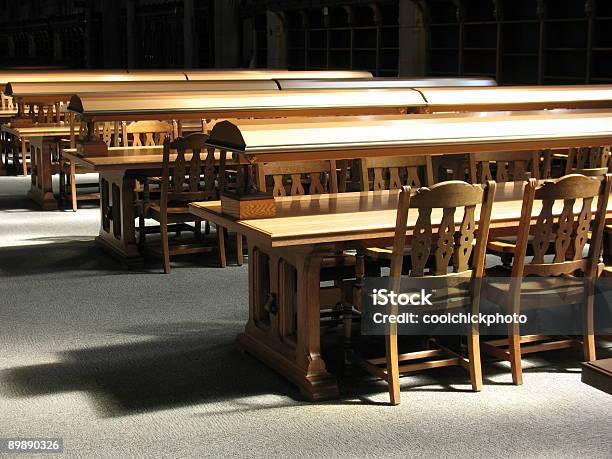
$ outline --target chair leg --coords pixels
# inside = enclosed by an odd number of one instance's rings
[[[29,175],[28,174],[27,159],[27,149],[26,140],[22,138],[21,143],[22,163],[22,174],[25,176]],[[33,159],[32,157],[31,160]]]
[[[60,168],[59,175],[59,189],[60,199],[59,199],[61,204],[64,205],[66,204],[66,176],[65,172],[61,169]]]
[[[210,223],[209,221],[205,221],[205,223],[204,234],[206,235],[210,234]]]
[[[162,246],[162,252],[164,267],[164,273],[168,274],[171,270],[169,248],[168,231],[167,222],[160,222],[161,224],[160,230],[160,234]]]
[[[593,319],[594,321],[593,312],[594,300],[593,295],[589,295],[586,304],[584,318],[585,327],[583,339],[583,343],[584,361],[591,361],[596,360],[596,349],[594,333],[594,328]]]
[[[242,234],[238,233],[236,235],[236,240],[237,260],[237,264],[238,266],[242,266],[244,261],[243,248],[243,238]]]
[[[225,268],[227,265],[226,259],[225,240],[225,229],[217,224],[217,233],[219,253],[219,257],[220,267]]]
[[[72,209],[75,213],[78,208],[77,195],[76,172],[76,165],[74,161],[70,161],[70,174],[71,192]]]
[[[344,374],[348,376],[351,374],[352,358],[352,312],[353,306],[348,301],[344,303],[342,312],[343,328],[343,334],[344,338],[343,342],[344,346]]]
[[[472,386],[472,390],[477,392],[482,390],[483,381],[482,380],[482,373],[480,349],[479,335],[472,332],[468,337],[468,348],[469,368],[469,372]]]
[[[395,327],[391,326],[391,329],[386,336],[386,353],[387,375],[387,380],[389,387],[390,403],[397,406],[400,402],[399,370],[397,335]]]
[[[194,235],[197,241],[200,242],[202,241],[202,222],[200,221],[195,221],[194,224]]]
[[[141,209],[141,211],[139,215],[139,245],[144,246],[146,243],[146,222],[143,209]]]
[[[517,333],[513,333],[508,337],[509,351],[509,356],[511,367],[512,376],[513,384],[518,385],[523,385],[522,370],[521,354],[520,341],[520,335]]]

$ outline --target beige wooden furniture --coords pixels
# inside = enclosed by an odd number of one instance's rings
[[[599,175],[599,170],[604,169],[608,170],[611,156],[610,147],[587,147],[583,148],[573,148],[569,149],[566,162],[565,174],[578,173],[594,176]]]
[[[433,169],[430,155],[422,156],[390,157],[368,158],[360,159],[361,191],[392,189],[399,189],[405,185],[415,187],[433,185],[434,181],[433,176]]]
[[[40,139],[35,155],[30,151],[32,185],[27,196],[44,210],[57,209],[58,204],[53,194],[52,185],[52,175],[58,171],[58,150],[61,139],[66,138],[70,132],[70,128],[62,123],[53,125],[25,127],[21,128],[4,124],[1,128],[4,133],[13,137],[13,148],[20,147],[21,163],[23,175],[27,175],[28,167],[27,163],[28,145],[36,139]]]
[[[95,172],[99,173],[101,190],[107,190],[102,195],[100,201],[100,229],[99,234],[96,238],[96,245],[126,265],[134,265],[141,264],[143,259],[139,243],[136,238],[135,222],[138,216],[136,210],[138,197],[135,190],[135,180],[143,174],[160,176],[163,163],[163,146],[152,146],[150,147],[109,147],[108,151],[104,153],[85,155],[80,153],[75,149],[66,149],[62,152],[65,158],[81,167],[84,171]],[[218,151],[215,155],[215,167],[219,168],[220,156]],[[171,153],[170,158],[171,163],[176,159],[176,153]],[[229,165],[236,164],[232,161],[228,160]],[[188,152],[185,158],[191,158]]]
[[[400,294],[403,270],[409,209],[415,209],[418,215],[410,243],[410,269],[407,275],[414,279],[423,279],[434,275],[437,280],[464,278],[469,279],[466,285],[450,289],[451,294],[432,302],[439,311],[469,307],[473,314],[479,314],[481,284],[484,270],[487,239],[496,184],[490,181],[484,190],[479,186],[457,181],[448,181],[417,190],[415,195],[411,197],[410,186],[404,186],[400,192],[389,279],[389,290]],[[467,357],[442,345],[422,350],[398,353],[397,324],[390,324],[385,339],[386,356],[382,358],[363,358],[357,356],[357,363],[374,376],[379,377],[388,382],[391,405],[400,404],[399,373],[418,371],[425,369],[453,365],[463,366],[469,373],[473,391],[480,391],[482,387],[482,373],[480,359],[479,335],[477,327],[471,327],[467,339]],[[434,209],[442,211],[442,219],[433,223],[431,216]],[[477,204],[481,206],[478,220],[475,216]],[[462,220],[457,232],[455,222],[458,217]],[[398,314],[397,308],[392,308],[392,313]]]
[[[469,155],[469,174],[471,183],[484,183],[489,180],[495,180],[496,182],[523,181],[529,178],[540,179],[540,153],[537,151],[512,151],[510,152],[478,153],[473,153]]]
[[[359,169],[361,177],[360,183],[362,191],[374,191],[399,189],[406,185],[412,187],[430,186],[434,184],[432,160],[432,156],[427,155],[423,156],[362,158],[359,163]],[[390,261],[392,253],[392,247],[371,247],[366,249],[364,254],[369,261]]]
[[[419,90],[427,101],[427,111],[432,112],[457,111],[474,111],[513,110],[596,108],[609,108],[612,100],[612,85],[564,85],[562,86],[513,86],[483,87],[423,88]]]
[[[189,206],[196,216],[245,235],[248,243],[249,263],[249,319],[244,331],[238,338],[239,346],[255,356],[297,385],[307,399],[316,400],[336,397],[338,393],[337,379],[327,371],[321,352],[320,331],[320,278],[321,260],[327,255],[344,249],[375,245],[388,246],[395,234],[398,202],[398,190],[387,191],[306,196],[292,196],[276,198],[276,218],[240,220],[222,214],[220,201],[194,203]],[[522,207],[522,188],[510,183],[499,187],[496,193],[490,228],[503,234],[515,233]],[[415,227],[417,212],[409,211],[407,222],[408,232]],[[441,213],[434,209],[432,213],[432,221],[441,219]],[[475,208],[475,219],[480,218],[480,205]],[[552,212],[557,216],[562,210],[555,205]],[[533,219],[534,224],[540,209],[534,208]],[[612,216],[612,204],[608,204],[608,216]]]
[[[262,162],[304,160],[306,156],[310,159],[342,159],[358,157],[401,156],[445,154],[512,151],[540,150],[582,145],[607,145],[611,136],[612,111],[577,111],[498,114],[487,116],[468,114],[447,117],[443,116],[409,115],[394,120],[373,118],[367,119],[359,118],[320,122],[315,117],[309,122],[293,123],[289,120],[279,123],[272,121],[267,125],[240,120],[234,123],[224,121],[216,124],[210,135],[209,144],[235,152],[251,161]],[[316,137],[311,136],[316,129]]]
[[[583,280],[594,281],[598,273],[607,206],[612,183],[612,175],[608,175],[603,182],[597,178],[578,175],[569,175],[555,181],[549,181],[537,187],[535,179],[530,179],[525,189],[511,276],[513,283],[491,283],[487,292],[491,300],[506,307],[509,314],[518,313],[524,309],[541,307],[542,295],[546,295],[546,307],[574,304],[580,305],[584,324],[584,334],[581,344],[586,362],[595,360],[595,344],[593,328],[594,285]],[[521,336],[519,324],[514,324],[509,327],[509,339],[482,342],[483,350],[498,358],[510,361],[513,384],[522,384],[521,354],[570,347],[575,343],[572,339],[554,340],[545,336]],[[535,201],[542,205],[535,226],[531,225]],[[564,202],[562,211],[557,217],[553,210],[556,202]],[[592,223],[592,234],[587,257],[582,254],[588,239]],[[554,256],[552,260],[546,259],[550,245],[554,246]],[[528,244],[534,253],[530,262],[526,260]],[[597,197],[597,211],[593,213],[592,206]],[[533,234],[533,241],[529,244],[529,235]],[[579,206],[578,217],[574,209]],[[561,293],[556,293],[555,289],[561,289]]]
[[[188,203],[200,200],[213,199],[219,197],[216,182],[218,178],[216,174],[214,165],[215,161],[214,151],[207,148],[205,144],[208,135],[201,133],[196,133],[170,141],[168,137],[163,144],[163,161],[161,179],[160,201],[145,199],[143,213],[144,217],[154,219],[160,223],[161,253],[165,274],[171,271],[170,256],[207,252],[217,248],[203,243],[201,229],[201,220],[189,212]],[[170,224],[184,224],[188,222],[194,222],[194,231],[195,241],[187,242],[181,240],[172,246],[169,241],[168,230]],[[140,235],[146,234],[144,227],[144,220],[141,220]],[[176,152],[176,156],[171,163],[171,151]]]
[[[414,88],[437,87],[465,87],[496,86],[495,80],[488,78],[447,78],[441,77],[419,78],[407,78],[377,77],[375,78],[357,78],[331,79],[286,79],[280,78],[276,80],[281,90],[304,89],[331,89],[329,90],[363,88],[367,89],[378,88]]]

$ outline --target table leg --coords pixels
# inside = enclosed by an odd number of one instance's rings
[[[31,164],[31,186],[28,197],[40,206],[44,210],[54,210],[58,208],[58,204],[53,193],[52,184],[52,177],[53,171],[51,161],[51,145],[45,142],[43,137],[30,138]]]
[[[22,169],[22,174],[25,176],[29,175],[28,174],[27,161],[27,145],[26,140],[25,138],[21,138],[21,147]],[[34,156],[32,153],[31,158]]]
[[[7,135],[4,131],[0,131],[0,176],[4,176],[7,174],[7,170],[6,166],[8,162],[8,158],[9,154],[7,147],[8,145],[6,141]]]
[[[100,176],[100,199],[101,221],[100,232],[96,239],[97,245],[114,257],[128,265],[143,263],[143,260],[136,241],[135,232],[135,197],[134,188],[135,182],[133,178],[123,172],[102,172]]]
[[[334,398],[338,396],[337,379],[327,371],[320,349],[320,265],[322,255],[307,249],[294,249],[290,251],[272,250],[267,253],[249,240],[248,244],[249,260],[249,319],[244,332],[238,336],[238,344],[240,348],[253,355],[296,384],[304,396],[312,401]]]

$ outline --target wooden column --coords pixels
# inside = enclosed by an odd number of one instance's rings
[[[126,0],[126,43],[127,65],[127,69],[133,69],[138,67],[138,64],[136,54],[137,38],[136,34],[135,13],[136,6],[135,4],[137,0]]]
[[[120,20],[121,18],[121,0],[108,0],[103,3],[102,13],[103,68],[121,68],[121,45],[120,36],[118,32],[121,28]]]
[[[427,32],[425,20],[425,6],[421,0],[400,0],[399,5],[399,19],[400,23],[399,32],[399,76],[423,76],[426,74],[427,62]]]
[[[268,67],[271,68],[278,68],[282,69],[287,68],[287,36],[285,22],[281,14],[273,11],[267,11],[267,23]]]
[[[184,45],[184,68],[192,68],[197,67],[197,44],[196,37],[194,32],[195,18],[194,0],[184,0],[184,10],[183,29],[184,37],[183,41]]]
[[[214,5],[214,33],[215,59],[214,66],[218,68],[234,68],[240,66],[241,53],[242,29],[240,24],[239,9],[239,0],[215,0]]]

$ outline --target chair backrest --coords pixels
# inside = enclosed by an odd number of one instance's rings
[[[0,98],[2,105],[2,110],[12,110],[17,107],[14,106],[13,99],[11,96],[7,96],[2,92],[0,92]]]
[[[604,147],[593,147],[573,148],[569,149],[568,153],[565,174],[582,173],[579,171],[586,170],[604,168],[608,168],[612,166],[610,163],[611,153],[611,146],[606,146]]]
[[[607,206],[612,180],[612,175],[607,175],[602,178],[571,174],[538,186],[534,179],[530,179],[525,188],[522,211],[518,231],[512,276],[518,278],[530,275],[551,276],[569,275],[578,272],[591,277],[596,275],[597,267],[601,253]],[[542,206],[534,227],[531,225],[534,202]],[[531,243],[533,258],[526,264],[527,248]],[[591,231],[588,255],[584,256],[583,252]],[[592,209],[595,197],[597,200],[597,209],[594,214]],[[529,241],[530,233],[534,238]],[[550,253],[551,246],[555,253]]]
[[[266,163],[258,165],[257,176],[259,190],[264,192],[272,190],[273,196],[293,196],[311,194],[338,193],[338,185],[336,165],[335,160],[314,160],[312,161],[301,161]]]
[[[174,130],[173,125],[167,122],[150,120],[138,121],[128,123],[123,123],[122,128],[122,140],[123,146],[151,146],[162,145],[166,138],[172,139]]]
[[[413,277],[458,275],[482,277],[485,263],[486,244],[496,184],[490,180],[485,186],[471,184],[461,181],[449,181],[436,184],[429,188],[421,188],[411,197],[410,187],[404,186],[400,193],[391,265],[391,277],[398,279],[401,275],[406,244],[409,210],[414,210],[418,213],[409,244],[411,265],[409,276]],[[464,209],[460,221],[455,216],[458,207]],[[481,206],[478,222],[476,222],[476,207]]]
[[[399,189],[403,186],[418,187],[429,185],[433,185],[433,169],[430,155],[425,156],[385,157],[361,158],[360,163],[361,185],[362,191],[372,191]]]
[[[160,206],[163,213],[170,202],[178,201],[184,203],[200,200],[218,199],[218,180],[214,148],[206,146],[208,135],[201,133],[194,133],[183,137],[179,137],[172,142],[167,138],[164,142]]]
[[[536,151],[511,151],[507,152],[493,152],[471,153],[469,158],[470,162],[469,170],[470,180],[473,183],[483,183],[489,180],[494,180],[498,182],[521,181],[531,178],[540,179],[540,173],[539,166],[540,160],[540,152]]]

